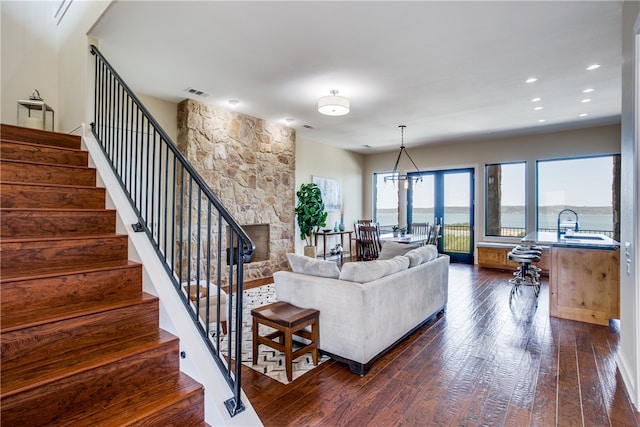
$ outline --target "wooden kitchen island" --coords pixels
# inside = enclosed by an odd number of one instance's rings
[[[549,311],[551,316],[602,325],[609,325],[609,319],[619,319],[620,300],[619,291],[619,243],[604,235],[577,233],[567,236],[549,232],[535,232],[524,237],[521,241],[550,247],[549,300]]]

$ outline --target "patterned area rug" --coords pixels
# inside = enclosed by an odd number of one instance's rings
[[[276,301],[275,285],[270,284],[243,291],[243,319],[242,364],[254,370],[270,377],[284,384],[289,384],[286,375],[284,354],[264,345],[259,346],[258,360],[255,365],[252,360],[252,324],[251,309],[272,303]],[[310,352],[292,361],[292,382],[317,366],[313,364],[312,356]],[[221,339],[220,347],[223,353],[228,349],[228,337],[226,336]],[[330,359],[326,355],[320,355],[319,365]],[[272,329],[261,325],[261,334],[267,333]]]

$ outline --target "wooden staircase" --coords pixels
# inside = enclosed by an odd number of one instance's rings
[[[177,338],[159,328],[159,304],[157,298],[142,292],[142,265],[128,261],[128,236],[115,234],[116,212],[105,208],[105,189],[97,188],[95,170],[87,167],[88,154],[80,150],[81,137],[4,125],[0,127],[0,337],[1,344],[0,421],[2,426],[68,425],[81,426],[161,425],[204,426],[204,392],[202,386],[179,370],[179,343]]]

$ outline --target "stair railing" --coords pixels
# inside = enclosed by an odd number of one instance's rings
[[[241,362],[243,266],[255,252],[255,244],[249,237],[132,91],[95,46],[91,46],[91,52],[95,57],[95,84],[94,117],[91,128],[138,217],[138,223],[133,225],[135,231],[147,234],[196,326],[233,393],[233,397],[224,403],[232,417],[245,409],[241,399]],[[226,319],[229,319],[227,333],[223,335]],[[226,311],[221,312],[226,300]]]

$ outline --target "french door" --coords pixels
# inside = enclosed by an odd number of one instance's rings
[[[422,182],[414,183],[409,187],[407,195],[407,225],[416,222],[427,222],[441,225],[440,237],[438,241],[438,252],[448,254],[452,261],[473,263],[473,257],[474,203],[473,199],[474,191],[474,169],[468,169],[459,169],[411,173],[412,176],[422,176]]]

